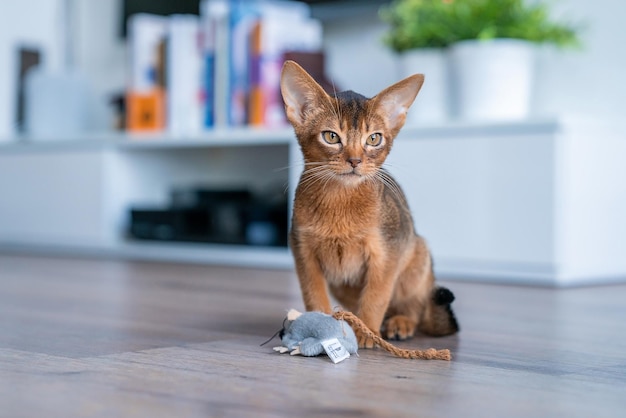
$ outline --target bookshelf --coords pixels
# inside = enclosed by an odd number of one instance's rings
[[[7,205],[1,205],[0,217],[11,222],[0,222],[0,250],[9,251],[73,254],[127,258],[280,267],[291,266],[291,258],[287,248],[241,246],[195,243],[151,242],[126,239],[127,211],[130,205],[157,205],[165,201],[172,187],[199,184],[211,186],[244,186],[260,194],[276,184],[292,195],[292,178],[299,176],[296,149],[292,129],[273,130],[243,128],[218,130],[190,137],[163,134],[133,135],[121,133],[94,134],[87,137],[20,138],[0,144],[0,191],[6,198]],[[20,179],[16,184],[8,179]]]
[[[217,186],[244,185],[262,193],[267,185],[280,183],[292,198],[302,166],[300,152],[291,128],[273,129],[238,128],[217,130],[194,136],[178,136],[165,133],[153,134],[100,133],[82,137],[21,138],[0,145],[0,193],[7,198],[4,207],[4,220],[14,216],[14,221],[0,223],[0,249],[4,250],[188,262],[227,264],[284,268],[293,265],[288,249],[209,244],[136,241],[126,239],[127,209],[132,204],[159,204],[165,199],[170,188],[177,185],[199,183]],[[429,190],[429,173],[424,171],[418,185],[411,169],[413,156],[425,157],[422,148],[434,145],[444,153],[454,154],[455,141],[475,137],[498,140],[515,134],[530,137],[557,131],[557,122],[552,120],[535,120],[515,123],[460,123],[404,128],[391,155],[390,169],[400,180],[414,208],[425,208],[423,197],[439,192]],[[16,188],[8,179],[21,179]]]
[[[624,231],[622,191],[604,186],[626,176],[626,169],[619,156],[626,152],[625,144],[607,135],[597,136],[598,126],[550,118],[498,123],[455,123],[405,128],[395,142],[387,166],[405,190],[420,233],[427,238],[433,252],[437,274],[458,279],[560,286],[565,286],[622,281],[626,274],[626,265],[619,253]],[[0,144],[0,252],[82,255],[128,259],[239,265],[269,268],[292,268],[289,249],[209,244],[130,241],[125,238],[126,212],[130,203],[159,203],[172,185],[199,182],[221,186],[245,184],[261,192],[270,184],[280,184],[292,198],[302,166],[299,148],[290,129],[266,130],[245,128],[211,132],[191,137],[160,135],[93,134],[85,138],[25,138]],[[586,146],[590,137],[596,138],[591,148]]]

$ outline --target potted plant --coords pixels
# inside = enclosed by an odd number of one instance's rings
[[[431,46],[445,48],[449,59],[453,101],[456,105],[455,115],[463,119],[502,119],[523,118],[528,116],[532,89],[534,48],[538,44],[550,44],[560,47],[578,46],[577,28],[572,25],[551,20],[547,2],[516,0],[397,0],[381,10],[381,18],[391,25],[384,42],[398,53]]]
[[[433,122],[440,122],[448,118],[450,111],[448,104],[449,88],[446,52],[445,48],[455,41],[453,32],[447,27],[451,22],[449,5],[441,0],[404,0],[393,2],[387,6],[383,6],[380,11],[380,17],[389,25],[389,29],[384,39],[385,44],[398,54],[397,67],[397,78],[404,78],[416,73],[424,73],[427,79],[420,92],[418,100],[413,104],[408,116],[408,123]]]

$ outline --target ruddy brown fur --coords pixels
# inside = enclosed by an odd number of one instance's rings
[[[367,327],[379,335],[381,329],[387,338],[405,339],[414,335],[416,328],[432,335],[445,335],[457,332],[458,326],[448,303],[444,305],[435,284],[430,253],[424,240],[415,233],[410,210],[401,188],[382,166],[406,117],[406,112],[420,90],[424,77],[418,73],[389,87],[370,99],[350,91],[329,96],[297,63],[287,61],[283,67],[281,88],[288,118],[293,126],[304,157],[304,169],[296,191],[290,240],[305,307],[309,311],[320,311],[331,314],[332,308],[329,291],[344,308],[357,314]],[[360,347],[372,347],[375,341],[369,336],[356,330]]]

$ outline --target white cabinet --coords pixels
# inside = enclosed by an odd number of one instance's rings
[[[105,245],[114,235],[114,231],[106,228],[107,209],[110,203],[104,184],[107,176],[107,161],[110,156],[109,150],[91,149],[83,149],[78,148],[59,152],[53,152],[34,150],[27,152],[4,152],[0,154],[0,239],[5,242],[53,244],[61,243],[75,245]]]
[[[292,193],[290,186],[290,148],[295,144],[291,130],[267,132],[244,129],[219,132],[189,139],[160,136],[106,136],[82,140],[37,140],[0,146],[0,246],[6,250],[15,249],[36,251],[111,255],[124,257],[284,267],[292,265],[290,255],[286,248],[258,248],[242,246],[177,243],[152,243],[126,239],[130,206],[152,206],[166,204],[171,188],[193,186],[244,187],[258,193],[281,188],[287,193]]]
[[[559,126],[554,123],[546,122],[532,125],[511,125],[505,130],[494,126],[486,130],[479,126],[464,126],[458,130],[449,128],[444,136],[440,132],[422,135],[417,141],[399,141],[393,150],[390,160],[399,181],[408,192],[408,200],[414,214],[417,230],[429,243],[434,255],[435,266],[438,271],[463,278],[516,280],[544,282],[554,279],[556,240],[554,228],[556,203],[555,154]]]
[[[626,281],[626,144],[619,130],[594,121],[572,121],[540,120],[521,123],[451,125],[434,129],[406,129],[390,155],[390,165],[407,194],[419,231],[429,242],[433,253],[436,272],[443,276],[482,281],[560,286],[569,286]]]

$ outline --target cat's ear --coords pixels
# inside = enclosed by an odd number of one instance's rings
[[[424,82],[424,74],[415,74],[388,87],[375,96],[374,99],[381,112],[388,118],[390,128],[395,131],[399,130],[404,124],[406,119],[406,115],[409,108],[414,101]]]
[[[285,103],[287,117],[290,122],[295,125],[301,125],[304,121],[308,112],[313,108],[321,104],[324,100],[328,100],[328,96],[319,84],[301,67],[293,61],[286,61],[283,66],[280,83],[282,96]]]

